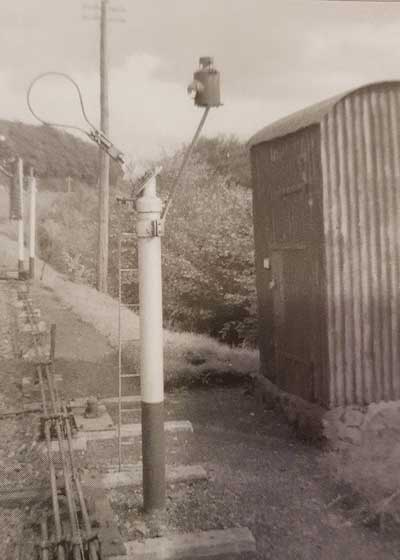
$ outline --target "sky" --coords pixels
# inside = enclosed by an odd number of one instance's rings
[[[109,0],[111,18],[124,18],[125,22],[110,22],[108,35],[111,138],[118,147],[135,159],[154,157],[163,151],[168,151],[190,140],[201,117],[201,110],[195,107],[186,91],[201,56],[213,55],[216,68],[220,71],[223,106],[210,112],[204,131],[206,135],[233,134],[245,140],[265,125],[296,110],[336,94],[369,82],[400,78],[400,2],[361,2],[325,0],[133,0]],[[69,73],[81,86],[88,115],[95,124],[99,125],[99,23],[95,18],[101,0],[0,0],[0,118],[35,123],[26,105],[26,92],[32,80],[41,72],[54,71]],[[49,121],[55,120],[82,125],[77,96],[66,81],[46,78],[36,84],[32,97],[35,108]]]

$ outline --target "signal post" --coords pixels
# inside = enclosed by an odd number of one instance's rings
[[[17,221],[18,257],[18,278],[22,280],[25,276],[24,257],[24,197],[23,182],[24,178],[23,171],[23,160],[19,157],[15,160],[15,164],[13,180],[14,184],[13,185],[15,210],[15,217]]]
[[[165,455],[163,345],[162,299],[161,252],[161,236],[162,232],[160,220],[162,205],[156,191],[156,174],[147,181],[140,197],[136,201],[138,216],[137,226],[138,248],[140,327],[140,365],[142,404],[142,445],[143,467],[143,502],[146,513],[162,509],[165,504]]]
[[[36,240],[36,194],[37,190],[36,183],[36,179],[34,175],[34,170],[32,166],[30,169],[30,174],[29,178],[30,182],[30,213],[29,226],[30,230],[29,239],[29,277],[33,280],[35,276]]]

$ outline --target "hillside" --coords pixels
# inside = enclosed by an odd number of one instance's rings
[[[0,143],[0,160],[6,159],[16,154],[23,158],[26,171],[29,166],[34,166],[37,175],[42,181],[42,188],[47,185],[46,179],[62,179],[69,176],[77,181],[91,185],[95,185],[97,181],[98,149],[94,144],[84,141],[73,135],[62,130],[44,126],[29,125],[19,122],[0,120],[0,135],[5,136],[6,140]],[[112,162],[111,169],[111,184],[115,183],[120,173],[119,167]],[[52,189],[58,182],[52,181]]]

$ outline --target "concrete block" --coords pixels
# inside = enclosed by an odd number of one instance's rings
[[[168,421],[164,423],[165,432],[193,432],[193,427],[190,421]],[[117,437],[117,432],[116,428],[113,430],[108,430],[85,432],[88,441],[111,439]],[[141,437],[141,423],[134,423],[130,424],[123,424],[121,427],[121,433],[123,438],[130,437]]]
[[[121,472],[117,471],[109,472],[100,476],[91,477],[90,473],[86,473],[82,478],[82,482],[85,487],[89,487],[108,489],[129,486],[142,486],[142,464],[138,463],[131,466],[129,471],[122,470]],[[207,474],[204,468],[198,465],[190,466],[170,466],[166,465],[166,479],[168,483],[186,482],[190,481],[207,480]]]
[[[113,430],[113,434],[115,431],[115,427],[112,419],[108,412],[104,411],[98,418],[87,418],[82,414],[74,414],[75,421],[78,429],[84,432],[88,432]]]
[[[201,558],[242,558],[248,555],[256,555],[256,541],[248,528],[234,528],[222,530],[214,530],[195,533],[179,534],[150,539],[140,542],[131,541],[126,544],[127,552],[127,557],[114,557],[114,560],[156,560],[183,560]]]
[[[69,401],[69,405],[73,408],[80,408],[85,409],[88,397],[79,397]],[[141,395],[130,395],[128,396],[124,396],[120,399],[122,403],[134,403],[141,404]],[[118,397],[108,397],[104,398],[99,398],[99,402],[105,404],[118,404]]]
[[[119,555],[123,555],[126,559],[126,548],[122,540],[121,534],[119,530],[116,517],[112,509],[108,498],[102,489],[97,489],[90,487],[89,494],[89,513],[91,518],[95,519],[96,523],[96,531],[99,537],[101,545],[102,558],[114,558]]]
[[[139,395],[131,395],[129,396],[124,396],[121,398],[121,402],[128,403],[134,403],[141,404],[141,396]],[[117,398],[119,397],[107,397],[109,398],[105,398],[101,399],[101,402],[105,403],[114,404],[118,404],[119,399]]]

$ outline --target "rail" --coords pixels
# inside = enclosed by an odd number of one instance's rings
[[[78,471],[75,462],[73,450],[73,436],[74,424],[73,417],[65,403],[61,400],[55,383],[55,373],[54,360],[46,359],[40,349],[41,334],[28,292],[22,292],[24,309],[32,332],[33,347],[37,358],[36,371],[40,389],[42,405],[42,431],[46,442],[54,525],[54,535],[49,539],[47,519],[41,519],[41,535],[40,556],[41,560],[49,560],[53,558],[60,560],[101,560],[101,547],[97,533],[93,531]],[[59,490],[60,483],[57,479],[55,464],[55,451],[52,444],[54,440],[58,443],[59,452],[61,460],[64,493],[66,500],[70,530],[68,536],[63,528]]]

